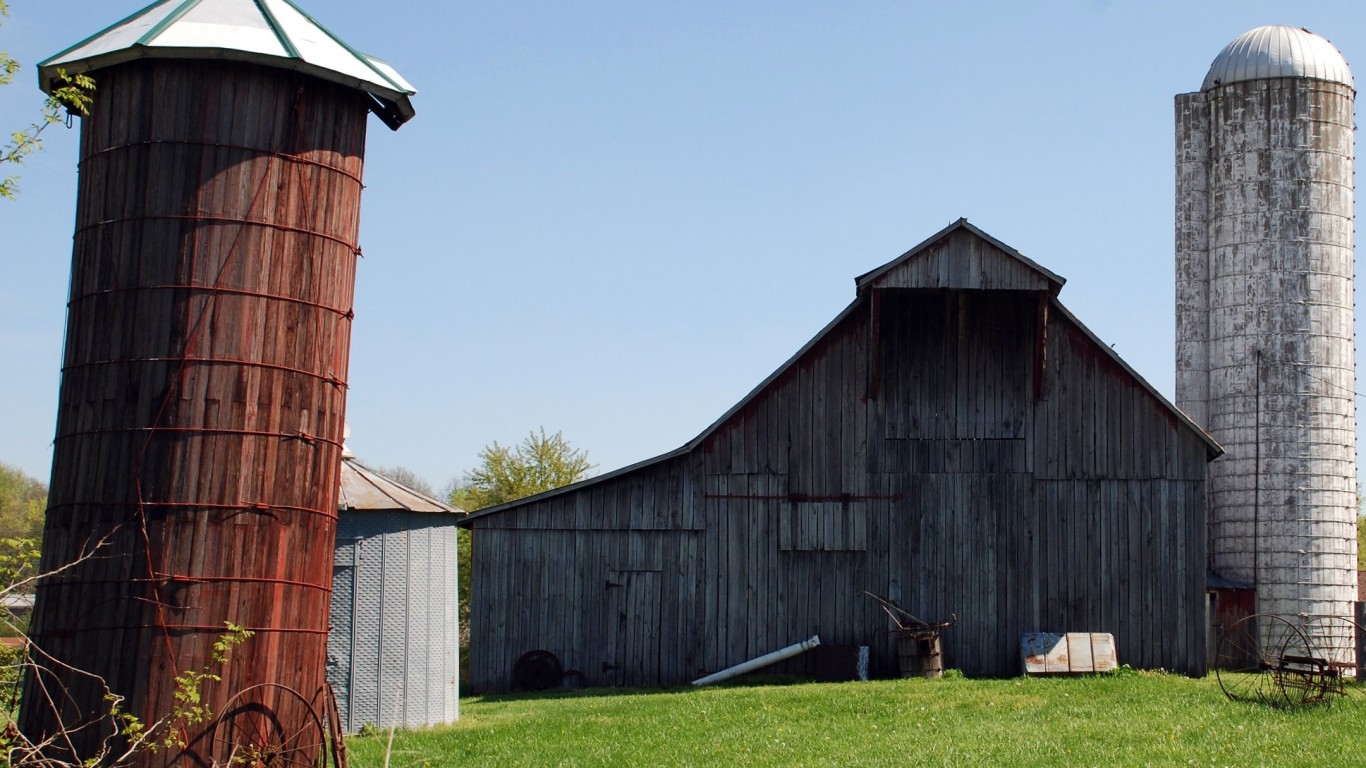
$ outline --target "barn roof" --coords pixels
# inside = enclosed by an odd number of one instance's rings
[[[970,287],[963,285],[908,285],[906,280],[891,280],[899,271],[914,280],[917,259],[937,258],[946,251],[952,257],[971,259],[973,254],[990,253],[997,261],[1014,262],[1037,277],[1036,289],[1047,294],[1052,308],[1067,318],[1106,355],[1126,372],[1181,424],[1195,432],[1206,445],[1210,458],[1222,455],[1223,449],[1210,435],[1167,399],[1063,306],[1056,295],[1066,281],[961,218],[892,261],[857,278],[858,297],[790,358],[695,438],[673,451],[585,480],[518,500],[480,510],[463,519],[459,524],[467,527],[476,520],[529,503],[606,481],[688,453],[699,447],[734,415],[755,400],[771,385],[799,363],[801,359],[862,305],[870,289],[885,287]],[[975,280],[970,270],[963,273],[968,280]],[[1009,286],[994,286],[998,289],[1013,289]]]
[[[395,129],[415,115],[409,98],[417,91],[387,63],[361,53],[342,41],[289,0],[160,0],[38,64],[41,88],[49,94],[60,81],[57,71],[86,72],[141,58],[224,59],[248,62],[297,71],[363,91],[374,99],[373,109],[388,126]]]
[[[340,479],[339,508],[343,511],[406,511],[419,513],[465,515],[464,511],[423,494],[375,472],[359,463],[355,458],[343,458]]]

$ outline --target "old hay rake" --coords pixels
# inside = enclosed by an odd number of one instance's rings
[[[1339,701],[1358,706],[1366,704],[1366,686],[1357,662],[1356,646],[1362,636],[1362,627],[1351,619],[1336,617],[1319,617],[1302,623],[1292,622],[1284,617],[1270,614],[1254,614],[1238,621],[1225,629],[1220,640],[1214,666],[1220,687],[1229,699],[1281,708],[1293,708]]]

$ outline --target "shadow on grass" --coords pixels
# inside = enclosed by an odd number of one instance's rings
[[[841,685],[846,683],[822,682],[808,676],[793,674],[770,674],[753,673],[701,687],[688,684],[634,688],[622,687],[560,688],[536,692],[518,692],[502,694],[482,694],[462,695],[462,700],[488,702],[493,703],[604,697],[634,697],[668,695],[684,695],[711,690],[744,689],[806,685]],[[969,679],[959,675],[924,682],[933,683],[963,681]],[[920,681],[920,678],[875,678],[871,681],[888,682],[903,679]],[[844,681],[850,684],[861,681]]]

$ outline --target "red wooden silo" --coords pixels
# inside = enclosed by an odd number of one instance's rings
[[[312,716],[322,712],[325,655],[367,112],[374,111],[393,129],[411,116],[411,88],[389,67],[346,46],[286,0],[169,0],[155,4],[40,65],[43,88],[50,89],[57,70],[91,71],[98,84],[94,106],[82,123],[79,192],[65,348],[42,567],[52,573],[38,588],[31,635],[41,671],[26,678],[20,728],[34,740],[66,731],[54,748],[85,760],[97,755],[109,733],[104,686],[123,698],[125,710],[149,725],[176,713],[176,678],[204,671],[222,677],[199,684],[213,718],[170,724],[189,746],[142,754],[141,765],[223,762],[246,749],[300,751],[291,759],[310,760],[320,741]],[[224,664],[210,660],[228,621],[254,632]]]

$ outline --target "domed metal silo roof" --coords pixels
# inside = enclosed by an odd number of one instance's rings
[[[374,111],[393,129],[415,115],[409,98],[417,91],[387,63],[357,51],[322,26],[290,0],[160,0],[39,64],[40,86],[49,93],[58,79],[58,69],[73,73],[90,71],[141,58],[224,59],[243,61],[298,71],[362,91],[375,98]]]
[[[1227,45],[1214,60],[1202,85],[1202,91],[1236,82],[1267,78],[1296,77],[1324,80],[1354,87],[1354,80],[1345,58],[1330,41],[1303,28],[1273,25],[1259,27],[1244,33]]]

